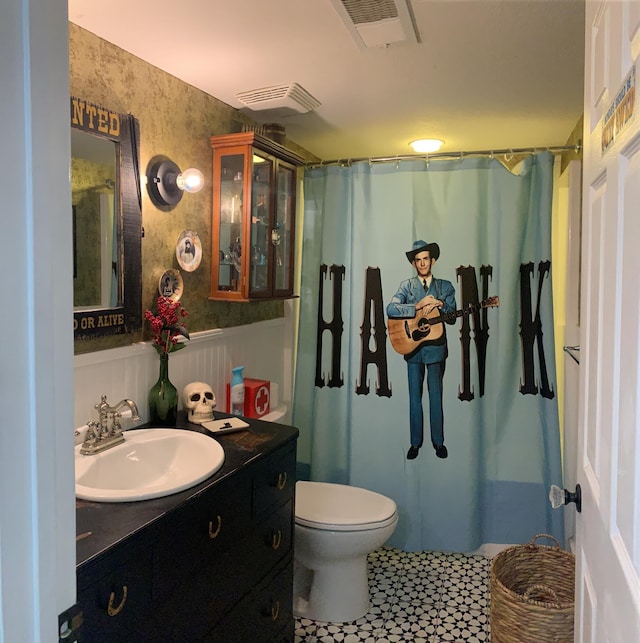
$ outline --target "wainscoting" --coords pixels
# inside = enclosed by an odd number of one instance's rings
[[[272,396],[272,405],[287,406],[287,412],[281,422],[289,423],[292,395],[293,331],[289,317],[240,326],[193,333],[186,347],[170,356],[169,377],[180,393],[185,385],[193,381],[203,381],[211,385],[216,396],[218,410],[226,410],[226,384],[229,380],[232,366],[245,366],[244,376],[269,380],[277,385]],[[112,405],[124,398],[130,398],[137,404],[143,421],[148,418],[147,393],[158,377],[158,356],[151,344],[144,342],[126,347],[76,355],[74,361],[74,409],[75,427],[82,426],[93,417],[93,407],[104,393]]]

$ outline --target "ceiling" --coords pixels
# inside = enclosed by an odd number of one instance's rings
[[[407,142],[416,138],[431,137],[445,139],[444,152],[564,145],[583,112],[584,0],[409,0],[418,42],[364,48],[358,45],[331,0],[116,0],[105,3],[69,0],[69,20],[173,75],[236,108],[246,110],[235,94],[267,87],[297,83],[321,104],[312,111],[283,116],[269,111],[246,112],[259,122],[278,122],[286,128],[286,136],[324,160],[412,154]],[[379,0],[355,0],[376,4]]]

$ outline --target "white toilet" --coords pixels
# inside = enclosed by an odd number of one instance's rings
[[[298,481],[296,485],[295,512],[294,611],[295,616],[321,621],[342,622],[356,620],[369,610],[369,596],[367,574],[367,555],[385,543],[395,530],[398,520],[396,503],[383,495],[362,488],[330,483]]]

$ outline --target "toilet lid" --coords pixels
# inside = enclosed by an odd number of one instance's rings
[[[315,525],[336,526],[337,529],[349,526],[362,528],[366,525],[374,528],[375,524],[385,522],[396,517],[396,503],[385,496],[375,492],[357,487],[331,483],[300,481],[296,482],[295,517],[298,524],[311,526]]]

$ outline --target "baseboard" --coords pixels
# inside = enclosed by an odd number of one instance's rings
[[[494,557],[499,553],[514,545],[511,544],[483,543],[479,548],[474,551],[468,553],[468,555],[473,555],[482,556],[490,558]]]

